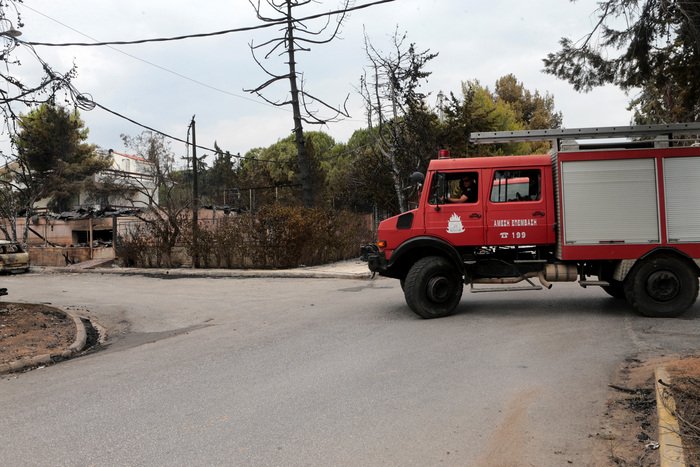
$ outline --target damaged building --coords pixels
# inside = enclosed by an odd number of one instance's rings
[[[139,210],[134,208],[114,208],[96,209],[89,207],[57,214],[45,213],[30,218],[28,244],[31,264],[41,266],[61,266],[95,260],[102,260],[106,262],[116,259],[116,237],[133,223],[139,221],[135,216]],[[18,219],[17,224],[18,231],[24,228],[24,219]]]
[[[152,163],[141,157],[117,152],[110,150],[102,153],[110,158],[113,166],[93,176],[95,183],[119,188],[106,195],[97,196],[92,193],[82,192],[77,195],[72,210],[60,213],[53,213],[48,210],[49,199],[43,199],[36,202],[34,206],[35,215],[29,219],[28,234],[28,244],[31,264],[39,266],[61,266],[95,260],[112,261],[116,256],[115,242],[120,232],[128,231],[128,226],[141,221],[134,215],[158,203],[158,188],[155,182]],[[16,232],[23,232],[25,227],[25,218],[16,218]]]

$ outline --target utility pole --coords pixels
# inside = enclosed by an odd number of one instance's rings
[[[192,159],[193,181],[192,210],[192,228],[193,268],[199,268],[198,236],[198,212],[199,208],[198,185],[198,162],[196,150],[197,148],[196,142],[195,119],[193,115],[190,126],[192,134]]]

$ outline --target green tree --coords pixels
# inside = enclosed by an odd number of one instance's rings
[[[700,67],[700,2],[679,0],[600,0],[596,12],[598,19],[591,31],[578,41],[563,37],[560,42],[561,49],[544,58],[545,71],[571,83],[577,91],[588,91],[597,86],[613,84],[626,91],[641,90],[630,102],[630,109],[634,110],[636,123],[666,123],[682,121],[696,121],[700,116],[700,82],[697,78]]]
[[[557,128],[561,125],[562,115],[554,109],[554,99],[550,94],[541,95],[538,90],[532,91],[528,90],[510,73],[496,81],[495,93],[475,80],[462,83],[462,96],[456,97],[452,92],[440,111],[444,116],[442,131],[443,146],[454,151],[455,155],[465,154],[476,155],[527,154],[547,151],[550,146],[546,143],[516,143],[496,145],[470,145],[468,135],[475,132],[510,131],[529,129]]]
[[[338,154],[334,156],[335,163],[332,169],[328,171],[328,182],[331,187],[333,205],[338,208],[344,208],[368,212],[376,207],[383,212],[397,212],[398,208],[396,194],[391,173],[391,163],[374,147],[377,140],[377,128],[356,130],[345,145],[337,147]]]
[[[25,181],[33,193],[33,197],[50,198],[49,207],[54,210],[67,210],[74,204],[80,191],[90,187],[90,177],[111,166],[111,160],[97,153],[96,146],[87,143],[88,130],[77,112],[70,112],[63,108],[48,104],[43,104],[19,118],[19,132],[14,142],[18,153],[18,161],[25,169],[26,174]]]
[[[291,135],[265,148],[256,148],[249,151],[241,160],[238,176],[241,191],[249,191],[249,198],[253,197],[249,190],[254,190],[255,205],[259,206],[277,201],[282,201],[286,204],[303,204],[303,187],[299,178],[298,159],[295,136]],[[324,190],[326,177],[323,167],[331,163],[328,159],[331,150],[336,144],[332,137],[322,132],[309,132],[305,133],[307,155],[314,196],[313,200],[314,204],[325,203],[326,199]]]
[[[515,154],[527,152],[520,146],[513,144],[494,146],[474,146],[469,144],[468,138],[470,133],[476,132],[518,130],[524,129],[524,124],[518,118],[518,114],[509,103],[497,97],[488,88],[483,86],[477,80],[462,82],[462,94],[460,99],[452,93],[444,109],[445,119],[445,146],[454,152],[453,156],[473,155]]]
[[[222,150],[215,141],[214,146],[215,153],[211,168],[206,169],[202,173],[202,182],[200,185],[200,196],[202,200],[206,200],[212,204],[226,205],[231,203],[233,191],[237,188],[238,183],[237,168],[239,156]]]
[[[237,172],[239,187],[241,194],[241,207],[246,207],[252,211],[256,202],[259,191],[262,187],[270,187],[274,185],[273,181],[268,170],[268,165],[266,161],[262,159],[265,148],[260,147],[253,148],[246,152],[240,161],[240,165]]]
[[[71,83],[78,71],[75,65],[65,72],[60,72],[44,61],[34,48],[24,46],[16,39],[24,25],[20,12],[22,0],[2,0],[0,4],[0,31],[3,37],[0,41],[0,61],[3,65],[3,71],[0,75],[0,113],[4,121],[0,133],[8,135],[11,143],[16,140],[21,113],[32,107],[42,104],[56,102],[61,93],[66,100],[71,99],[78,106],[88,108],[90,104],[83,100]],[[15,240],[21,239],[26,243],[28,236],[27,227],[21,235],[16,231],[17,219],[22,216],[31,217],[34,203],[40,197],[41,186],[34,183],[33,173],[18,156],[14,146],[8,154],[0,150],[0,159],[3,165],[0,186],[2,197],[0,204],[0,214],[7,222],[0,228],[6,237]],[[36,64],[42,72],[27,74],[22,68],[28,61]],[[27,53],[22,61],[15,50],[21,47]]]
[[[555,110],[554,97],[548,93],[541,95],[537,89],[533,92],[525,88],[523,83],[519,81],[513,74],[509,74],[497,79],[495,87],[495,96],[500,100],[509,104],[515,113],[518,120],[523,124],[525,129],[538,129],[559,128],[562,123],[562,113]]]

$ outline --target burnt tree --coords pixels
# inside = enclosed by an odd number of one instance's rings
[[[313,95],[304,88],[303,75],[297,70],[297,52],[309,52],[311,44],[326,44],[336,38],[347,13],[349,0],[344,0],[341,9],[322,15],[315,15],[314,18],[325,17],[326,25],[313,30],[308,27],[303,19],[298,19],[295,9],[312,3],[312,0],[264,0],[273,13],[274,17],[263,14],[260,0],[256,2],[248,0],[256,12],[258,19],[266,23],[276,23],[281,25],[281,35],[260,44],[249,43],[254,60],[270,78],[255,88],[245,90],[257,95],[270,104],[277,106],[292,106],[295,141],[297,152],[298,174],[302,189],[302,202],[305,207],[312,207],[315,202],[315,197],[310,158],[305,142],[303,124],[322,125],[349,116],[344,104],[340,106],[333,106]],[[277,52],[279,56],[286,56],[287,73],[275,73],[268,70],[256,56],[256,52],[263,48],[267,50],[264,56],[265,61]],[[272,85],[284,81],[289,81],[289,96],[281,101],[274,101],[265,97],[262,93]],[[331,113],[331,117],[321,117],[315,105]],[[332,31],[328,31],[331,21],[331,15],[336,17]]]

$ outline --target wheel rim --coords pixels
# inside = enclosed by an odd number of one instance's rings
[[[430,300],[436,303],[442,303],[448,300],[450,293],[451,286],[450,282],[448,278],[443,276],[435,276],[430,279],[427,286],[427,294]]]
[[[680,290],[680,283],[678,277],[670,271],[663,270],[661,271],[656,271],[648,276],[646,285],[647,293],[655,300],[662,302],[666,302],[671,300],[677,296]]]

